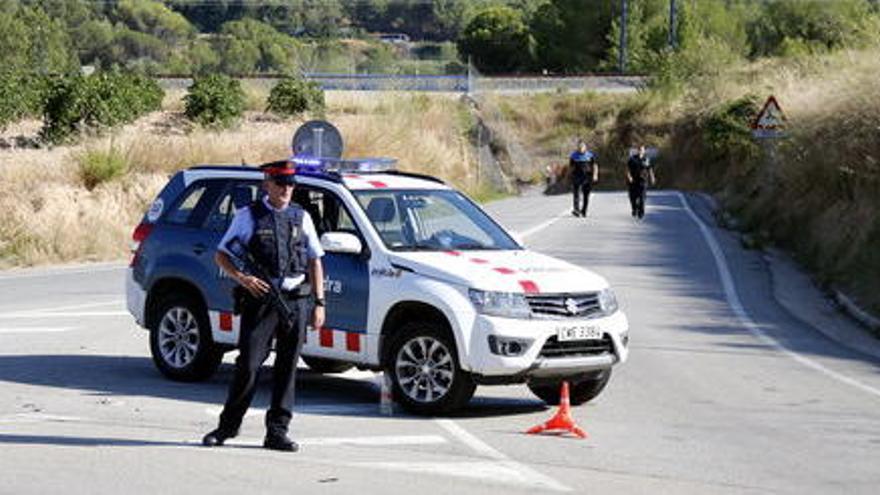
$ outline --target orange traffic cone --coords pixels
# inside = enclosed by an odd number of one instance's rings
[[[567,381],[564,381],[561,386],[560,404],[557,412],[551,419],[544,423],[528,430],[526,434],[538,434],[546,431],[557,430],[566,431],[572,433],[578,437],[583,439],[588,437],[587,433],[577,425],[571,416],[571,411],[569,393],[569,385]]]

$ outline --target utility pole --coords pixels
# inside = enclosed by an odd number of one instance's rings
[[[676,19],[677,13],[676,4],[676,0],[670,0],[669,26],[668,39],[668,44],[671,49],[675,49],[677,44],[676,27]]]
[[[625,73],[627,60],[627,33],[628,29],[627,25],[628,21],[628,0],[621,0],[620,38],[619,59],[618,69],[621,74]]]

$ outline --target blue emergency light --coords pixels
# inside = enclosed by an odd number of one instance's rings
[[[347,159],[324,157],[298,156],[294,156],[288,159],[296,167],[296,174],[318,175],[323,174],[334,173],[338,174],[349,173],[383,172],[396,170],[396,160],[392,158],[382,157],[378,157]]]

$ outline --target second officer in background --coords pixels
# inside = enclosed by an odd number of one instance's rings
[[[586,217],[589,204],[589,198],[593,184],[599,181],[599,168],[593,153],[589,151],[585,141],[579,140],[577,149],[571,153],[569,161],[573,191],[573,207],[572,214],[575,216]]]

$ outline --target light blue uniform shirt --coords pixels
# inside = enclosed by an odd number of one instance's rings
[[[236,211],[232,221],[217,247],[221,251],[234,258],[238,257],[227,248],[233,240],[237,239],[243,246],[247,246],[254,232],[254,220],[249,205]],[[306,240],[307,256],[310,261],[322,257],[324,254],[313,221],[307,211],[303,215],[302,227]],[[264,196],[262,200],[265,206],[271,210],[277,212],[281,211],[270,204],[268,198]]]

